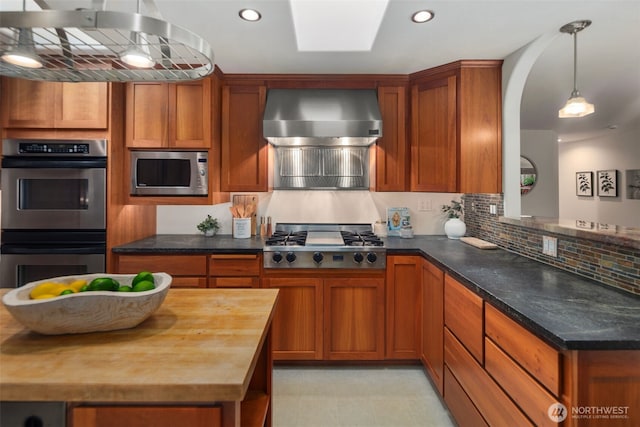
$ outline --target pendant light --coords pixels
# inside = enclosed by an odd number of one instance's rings
[[[133,41],[132,45],[120,55],[120,60],[124,63],[131,66],[139,68],[150,68],[154,66],[155,62],[151,56],[148,42],[146,40],[144,35],[138,32],[132,32],[131,37]]]
[[[30,69],[35,69],[43,67],[42,59],[35,52],[32,29],[28,28],[18,28],[18,39],[17,44],[6,50],[1,56],[2,60],[9,64]]]
[[[587,102],[585,98],[581,96],[577,88],[577,33],[588,27],[591,23],[590,19],[572,22],[561,27],[560,32],[573,35],[574,47],[574,70],[573,79],[574,83],[572,92],[564,107],[559,110],[558,117],[563,118],[583,117],[588,115],[594,113],[595,109],[593,104]]]

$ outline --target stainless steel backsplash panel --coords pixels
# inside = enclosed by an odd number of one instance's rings
[[[324,190],[329,189],[352,190],[369,189],[369,147],[350,147],[275,147],[274,166],[274,189],[311,189]]]

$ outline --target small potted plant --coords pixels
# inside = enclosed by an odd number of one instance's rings
[[[214,236],[220,228],[217,218],[213,218],[209,214],[205,219],[197,225],[197,229],[205,234],[205,236]]]
[[[458,239],[466,234],[466,224],[460,219],[463,214],[463,206],[459,201],[452,200],[450,205],[442,205],[441,211],[446,214],[448,219],[445,223],[444,228],[446,236],[451,239]]]

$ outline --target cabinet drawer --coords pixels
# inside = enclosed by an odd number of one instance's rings
[[[557,403],[557,399],[547,391],[514,361],[506,354],[497,347],[491,340],[487,338],[485,344],[485,369],[527,415],[537,426],[557,426],[557,423],[551,420],[547,413],[548,409],[552,404]]]
[[[448,368],[444,367],[444,385],[446,392],[444,399],[449,409],[453,415],[458,426],[463,427],[489,427],[461,386]]]
[[[482,363],[483,357],[483,302],[481,298],[463,285],[448,275],[445,275],[445,324],[450,330],[479,362]]]
[[[486,333],[497,345],[556,396],[560,395],[560,353],[495,308],[487,303],[486,310],[485,327]]]
[[[244,255],[236,254],[218,254],[209,256],[209,272],[210,276],[258,276],[260,273],[260,265],[261,259],[259,254],[248,254]]]
[[[119,274],[134,274],[144,270],[155,272],[165,272],[173,276],[206,276],[206,255],[118,255],[117,268]]]
[[[113,426],[126,427],[152,426],[157,427],[171,427],[179,425],[198,427],[213,427],[222,425],[222,411],[220,407],[195,406],[191,407],[185,406],[81,406],[71,409],[71,427],[109,427]]]
[[[445,326],[445,363],[489,425],[502,426],[533,426],[527,418],[505,393],[491,378],[451,332]],[[448,392],[445,387],[445,397]]]
[[[216,288],[259,288],[259,281],[260,281],[258,277],[211,277],[209,283],[209,287]]]

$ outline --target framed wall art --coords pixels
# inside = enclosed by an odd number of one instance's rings
[[[576,172],[576,196],[593,196],[593,172],[587,171],[589,172]]]
[[[631,169],[626,171],[627,199],[635,199],[640,200],[640,169]]]
[[[601,171],[597,171],[598,196],[603,197],[617,197],[617,170],[605,170]]]

